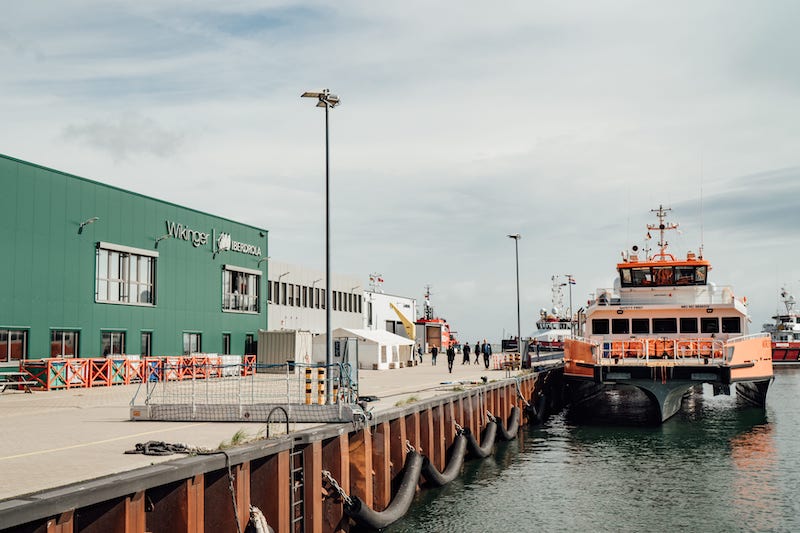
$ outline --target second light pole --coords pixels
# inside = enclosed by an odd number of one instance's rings
[[[331,323],[331,290],[330,267],[330,196],[329,177],[330,173],[329,156],[329,109],[337,106],[340,102],[339,97],[330,93],[329,89],[323,89],[319,91],[307,91],[300,96],[319,100],[315,107],[321,107],[325,109],[325,161],[326,167],[325,190],[325,295],[326,325],[326,370],[330,372],[332,361],[333,345]],[[331,403],[331,379],[326,379],[326,403]]]
[[[521,363],[524,356],[522,349],[521,327],[520,316],[520,302],[519,279],[519,266],[518,243],[521,238],[521,234],[509,234],[507,236],[515,241],[516,276],[517,323],[517,331],[518,335],[517,338],[518,348],[520,355]]]

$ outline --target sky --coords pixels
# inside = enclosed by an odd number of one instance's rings
[[[496,340],[517,330],[514,234],[519,233],[520,305],[523,336],[534,331],[539,308],[550,307],[551,275],[573,274],[575,308],[600,287],[611,287],[621,250],[644,243],[645,224],[655,222],[650,210],[665,205],[682,232],[670,236],[670,250],[679,256],[702,245],[714,268],[709,279],[747,297],[754,333],[776,312],[781,286],[800,293],[800,68],[799,2],[792,1],[510,1],[493,4],[472,1],[340,2],[139,0],[135,2],[66,0],[42,8],[38,2],[11,2],[0,20],[0,153],[268,229],[270,257],[324,270],[325,113],[300,93],[327,87],[342,100],[330,113],[331,269],[362,278],[366,287],[370,273],[382,273],[385,292],[422,299],[425,285],[431,285],[435,312],[449,321],[461,341]]]

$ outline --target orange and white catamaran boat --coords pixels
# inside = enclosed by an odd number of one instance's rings
[[[657,410],[662,422],[680,410],[683,395],[696,385],[709,382],[718,391],[730,393],[730,385],[735,384],[739,396],[756,405],[764,406],[768,387],[773,378],[770,338],[766,333],[747,335],[748,313],[745,301],[735,298],[731,287],[719,287],[707,281],[711,264],[702,257],[702,246],[699,257],[689,251],[684,261],[667,252],[666,231],[677,229],[678,225],[664,222],[669,208],[660,207],[653,211],[658,218],[658,225],[647,225],[648,231],[659,230],[659,253],[640,259],[635,245],[630,253],[623,252],[622,262],[617,265],[619,275],[613,289],[598,289],[593,301],[589,301],[580,332],[583,336],[565,340],[565,376],[571,401],[577,405],[585,401],[600,401],[600,392],[610,389],[643,391]]]

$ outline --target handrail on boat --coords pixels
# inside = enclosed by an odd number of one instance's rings
[[[598,362],[603,359],[639,359],[647,361],[651,359],[670,359],[674,360],[693,359],[722,359],[724,353],[723,349],[725,342],[709,337],[702,337],[687,339],[676,339],[647,337],[633,340],[611,340],[602,342],[602,349],[597,351],[596,358]]]
[[[770,336],[769,333],[760,332],[757,333],[728,339],[727,344],[734,344],[740,342],[757,338],[768,337]]]

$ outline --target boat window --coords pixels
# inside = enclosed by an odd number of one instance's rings
[[[621,283],[624,286],[630,286],[632,282],[631,271],[630,269],[626,268],[624,269],[620,269]]]
[[[629,323],[628,319],[612,319],[612,334],[629,334]]]
[[[653,273],[656,285],[672,285],[674,280],[673,271],[673,267],[653,267]]]
[[[592,319],[592,334],[609,334],[609,319]]]
[[[679,266],[675,268],[675,284],[680,285],[694,284],[695,280],[695,267],[691,266]]]
[[[634,334],[650,334],[650,328],[649,319],[645,318],[635,318],[631,320],[632,332]]]
[[[705,284],[706,282],[707,266],[700,266],[696,268],[695,275],[695,284]]]
[[[677,318],[653,318],[653,333],[658,334],[677,333]]]
[[[696,317],[681,317],[680,320],[680,333],[698,333],[698,322]]]
[[[652,275],[651,271],[649,267],[631,268],[632,282],[633,286],[643,286],[652,285]]]
[[[722,323],[722,333],[741,333],[741,322],[740,317],[722,317],[721,321]]]
[[[701,325],[701,333],[719,333],[719,322],[718,318],[714,317],[704,317],[700,319]]]

